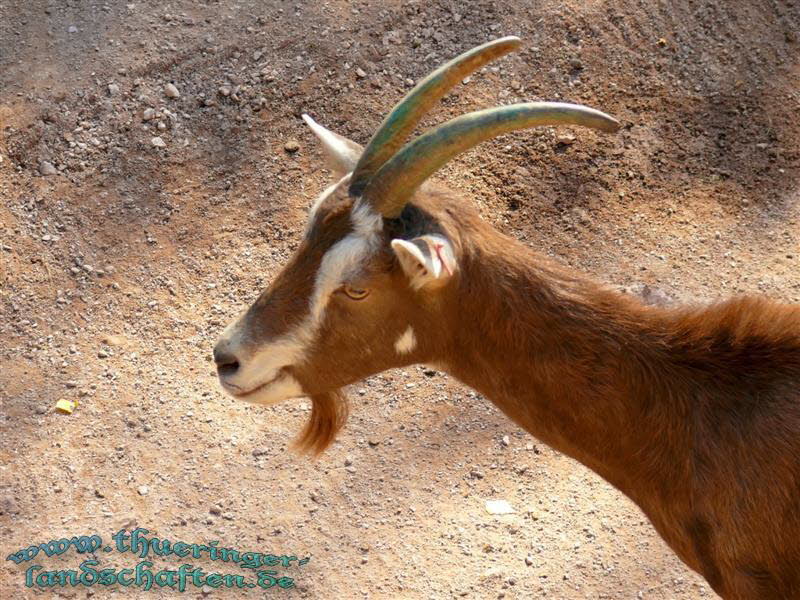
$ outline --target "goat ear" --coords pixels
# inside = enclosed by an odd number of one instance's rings
[[[394,239],[391,243],[392,248],[401,266],[408,277],[411,285],[414,289],[420,289],[424,287],[437,287],[445,284],[454,273],[457,267],[455,256],[451,243],[444,236],[432,234],[414,238],[410,240]]]
[[[354,168],[363,151],[363,146],[329,130],[315,122],[309,115],[303,113],[302,117],[305,122],[320,141],[326,156],[328,165],[334,172],[337,178],[351,172]]]

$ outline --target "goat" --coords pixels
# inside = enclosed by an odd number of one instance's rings
[[[586,107],[560,103],[519,104],[470,113],[454,119],[402,145],[427,110],[463,77],[520,45],[514,37],[491,41],[455,58],[423,79],[390,113],[365,148],[302,116],[321,142],[338,180],[313,203],[302,243],[272,284],[241,317],[228,326],[213,351],[222,387],[234,397],[268,405],[300,395],[312,398],[312,415],[297,443],[319,453],[330,443],[346,419],[346,402],[340,388],[387,369],[419,363],[433,364],[486,396],[517,424],[552,447],[592,469],[636,502],[674,552],[721,596],[729,599],[800,598],[800,307],[753,297],[740,297],[702,307],[654,307],[607,288],[545,258],[481,221],[475,209],[447,189],[424,182],[453,156],[502,133],[537,125],[575,124],[614,133],[620,124],[608,115]]]

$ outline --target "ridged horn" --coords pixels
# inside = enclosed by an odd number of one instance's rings
[[[406,139],[428,110],[462,79],[491,61],[517,48],[521,44],[520,39],[514,36],[508,36],[483,44],[462,54],[435,70],[416,85],[392,110],[384,120],[368,144],[353,172],[349,189],[350,195],[359,196],[377,170],[402,147]]]
[[[472,112],[453,119],[425,133],[407,144],[380,168],[363,191],[363,195],[385,218],[396,218],[419,186],[432,174],[454,157],[484,141],[515,130],[538,126],[557,125],[579,125],[607,132],[616,132],[620,126],[619,122],[605,113],[584,106],[564,103],[538,102],[518,104]]]

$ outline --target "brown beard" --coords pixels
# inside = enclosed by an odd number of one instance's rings
[[[305,426],[294,442],[294,448],[301,453],[309,453],[319,455],[331,444],[339,430],[344,426],[348,416],[348,405],[346,396],[339,390],[310,396],[312,403],[312,411],[309,419]]]

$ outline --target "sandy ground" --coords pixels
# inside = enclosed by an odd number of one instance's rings
[[[581,102],[610,112],[625,124],[620,135],[605,138],[583,130],[540,130],[503,137],[461,157],[438,175],[479,206],[485,219],[543,252],[652,301],[703,301],[744,291],[800,302],[800,43],[800,3],[789,1],[659,1],[348,2],[30,1],[0,0],[0,525],[3,556],[45,541],[97,533],[106,545],[120,529],[144,528],[157,538],[311,559],[273,568],[295,581],[292,589],[154,588],[59,586],[41,592],[25,586],[26,568],[75,569],[87,557],[74,551],[0,566],[0,597],[263,597],[269,595],[309,598],[624,598],[679,599],[714,597],[706,584],[672,555],[636,507],[592,473],[520,431],[488,402],[441,373],[415,368],[382,374],[352,388],[352,417],[332,449],[315,461],[288,450],[310,409],[307,400],[266,408],[241,404],[220,393],[209,354],[220,330],[266,286],[298,243],[309,204],[328,182],[318,147],[298,116],[304,112],[362,144],[412,82],[459,52],[500,35],[520,35],[524,49],[473,76],[442,102],[424,125],[482,106],[538,99]],[[253,570],[204,556],[153,558],[154,569],[175,569],[187,561],[209,573],[244,574],[254,582]],[[131,553],[97,551],[98,568],[133,568],[141,559]],[[492,517],[483,509],[486,499],[507,499],[517,512]],[[80,402],[72,416],[54,410],[59,398]]]

